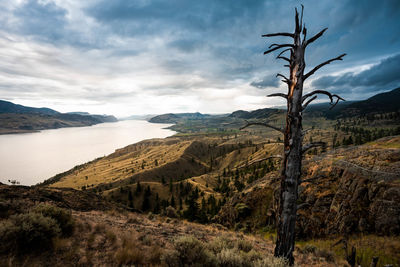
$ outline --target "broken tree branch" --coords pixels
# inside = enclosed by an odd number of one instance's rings
[[[304,22],[303,30],[302,34],[303,32],[303,41],[302,42],[303,46],[304,46],[306,39],[307,34],[307,30],[305,26],[305,24]]]
[[[330,109],[332,109],[340,100],[345,101],[343,98],[335,94],[331,94],[330,92],[323,90],[316,90],[311,92],[307,94],[305,94],[302,98],[302,102],[304,102],[307,98],[317,94],[322,94],[326,95],[330,98],[330,102],[331,106]],[[334,102],[334,98],[336,98],[336,102]],[[313,97],[313,99],[311,101],[315,99],[315,97]],[[310,101],[310,100],[305,104],[309,103]]]
[[[282,56],[277,56],[276,59],[281,59],[285,60],[290,63],[291,62],[289,58]]]
[[[301,5],[302,8],[301,11],[300,25],[301,26],[299,27],[302,27],[303,21],[303,17],[304,7],[302,3]],[[300,29],[301,32],[301,28]]]
[[[269,97],[282,97],[286,99],[288,98],[287,94],[281,93],[273,93],[275,94],[270,94],[266,96]]]
[[[254,125],[263,126],[269,128],[271,128],[282,133],[284,133],[284,130],[280,128],[266,123],[260,122],[250,122],[246,120],[245,120],[247,124],[239,129],[242,130],[250,126]]]
[[[294,34],[290,33],[282,32],[278,32],[280,33],[265,34],[261,36],[264,37],[268,37],[283,36],[290,37],[294,38]]]
[[[290,84],[290,80],[286,77],[283,75],[279,73],[275,76],[277,77],[281,77],[285,80],[281,80],[288,84]]]
[[[317,96],[317,95],[313,97],[306,102],[302,107],[302,111],[304,111],[309,104],[318,97]]]
[[[296,24],[295,29],[295,33],[299,33],[301,32],[299,19],[299,15],[296,7],[295,10],[295,26]]]
[[[324,142],[314,142],[307,144],[302,147],[302,154],[303,154],[309,150],[310,149],[315,147],[319,147],[323,146],[322,147],[326,146],[326,143]]]
[[[288,48],[283,50],[277,55],[280,56],[287,51],[291,51],[292,53],[291,49],[292,51],[292,48]]]
[[[268,50],[264,52],[264,55],[279,49],[285,47],[293,47],[293,45],[291,44],[281,44],[283,45],[278,45],[278,46]]]
[[[337,57],[324,62],[318,65],[311,70],[311,71],[304,75],[304,79],[302,80],[305,80],[312,75],[319,69],[324,66],[334,61],[338,60],[342,60],[343,57],[347,55],[345,54],[343,54]]]
[[[325,28],[318,33],[306,41],[305,40],[304,47],[305,47],[319,38],[323,35],[323,33],[329,28]]]

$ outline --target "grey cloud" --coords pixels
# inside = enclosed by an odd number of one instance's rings
[[[343,90],[343,88],[354,90],[360,90],[361,87],[363,92],[376,91],[374,90],[393,89],[392,87],[400,85],[400,54],[398,54],[382,60],[379,64],[373,66],[369,69],[363,71],[357,74],[349,72],[338,76],[324,76],[317,79],[312,82],[312,86],[318,88],[335,88],[335,90]]]
[[[146,82],[138,82],[140,93],[151,95],[182,95],[189,91],[200,95],[201,88],[230,89],[236,86],[250,85],[256,88],[279,87],[279,79],[271,75],[263,77],[259,73],[276,73],[284,70],[281,63],[276,61],[273,55],[263,56],[262,52],[273,42],[286,42],[285,38],[262,39],[260,34],[272,32],[292,31],[294,27],[294,7],[300,4],[297,0],[282,1],[274,0],[211,0],[197,1],[175,0],[138,0],[134,1],[112,0],[75,1],[71,4],[67,0],[57,1],[26,0],[5,11],[5,16],[0,21],[0,34],[4,32],[19,36],[28,44],[52,43],[46,47],[55,47],[58,52],[47,61],[33,58],[28,64],[20,63],[19,58],[14,57],[12,61],[19,64],[6,65],[0,62],[0,76],[22,76],[40,78],[74,88],[74,96],[89,99],[122,99],[135,93],[124,91],[120,93],[108,83],[101,88],[108,87],[111,94],[106,95],[96,88],[102,86],[101,80],[110,77],[123,77],[135,84],[134,77],[141,77],[152,81],[160,78],[160,84],[147,87]],[[341,53],[349,54],[342,63],[330,65],[330,69],[351,68],[361,61],[370,63],[373,59],[400,52],[400,2],[396,0],[377,1],[373,0],[357,1],[352,0],[322,1],[304,0],[305,12],[304,20],[310,37],[324,27],[329,27],[328,32],[307,50],[307,66],[312,66]],[[314,76],[318,79],[311,84],[316,87],[330,88],[340,92],[356,92],[361,95],[372,91],[374,87],[387,88],[398,82],[399,65],[397,56],[359,74],[349,73],[338,76],[317,76],[325,73],[323,69]],[[47,93],[47,84],[30,88],[38,95]],[[84,92],[78,83],[94,87],[92,94]],[[75,74],[82,74],[81,79],[70,79]],[[2,54],[7,55],[6,49],[0,47]],[[19,85],[20,90],[24,91],[23,85]],[[85,21],[93,22],[86,26]]]
[[[204,42],[205,41],[193,39],[179,39],[173,41],[168,44],[170,47],[175,48],[181,51],[186,53],[190,53],[202,48],[203,48],[206,46]]]
[[[278,87],[279,85],[279,79],[277,78],[273,75],[267,75],[260,81],[254,81],[249,84],[252,86],[261,89],[268,87]]]
[[[30,35],[37,36],[41,39],[48,40],[55,40],[63,38],[65,33],[64,28],[66,24],[66,19],[67,11],[64,9],[51,2],[46,2],[34,0],[29,0],[19,7],[14,11],[14,16],[19,19],[17,26],[18,31],[26,35]]]

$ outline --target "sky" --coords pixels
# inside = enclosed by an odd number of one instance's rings
[[[112,0],[0,0],[0,99],[35,107],[49,107],[61,112],[82,111],[100,114],[111,114],[121,117],[137,114],[157,114],[175,112],[227,113],[240,109],[247,110],[284,105],[283,100],[265,97],[270,93],[287,91],[286,85],[274,76],[278,73],[287,74],[284,63],[275,59],[276,54],[262,55],[271,43],[285,42],[285,38],[261,38],[262,33],[294,32],[294,8],[304,4],[304,21],[310,37],[328,26],[326,33],[306,49],[306,71],[318,64],[343,53],[347,54],[343,61],[336,61],[322,68],[307,80],[303,90],[326,89],[339,94],[347,100],[359,100],[400,86],[400,0],[371,1],[339,0],[335,1],[223,0]]]

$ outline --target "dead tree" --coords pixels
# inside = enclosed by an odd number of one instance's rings
[[[276,77],[281,77],[283,82],[288,85],[288,90],[287,94],[279,93],[268,95],[270,97],[283,97],[287,102],[286,127],[283,129],[264,123],[248,123],[246,127],[252,125],[260,125],[271,128],[280,132],[284,135],[284,150],[281,173],[281,182],[277,223],[277,239],[274,253],[276,257],[285,257],[292,266],[294,262],[293,254],[295,241],[295,228],[297,207],[298,191],[298,187],[301,182],[301,172],[302,156],[311,148],[325,145],[321,142],[308,144],[303,146],[303,142],[304,132],[302,128],[302,114],[306,107],[320,95],[325,95],[329,97],[332,109],[340,100],[345,100],[339,96],[324,90],[316,90],[303,95],[303,83],[307,79],[322,67],[336,60],[341,60],[347,54],[343,54],[335,58],[326,61],[318,65],[305,74],[305,68],[306,66],[304,57],[306,48],[323,35],[327,28],[324,29],[312,37],[307,39],[307,30],[303,21],[303,11],[304,7],[302,6],[300,18],[297,9],[295,9],[295,28],[294,33],[282,32],[262,35],[262,37],[272,37],[279,36],[288,37],[294,41],[282,44],[272,44],[264,54],[268,54],[275,51],[280,51],[276,58],[281,59],[287,62],[285,66],[289,68],[289,76],[287,77],[279,73]],[[289,52],[289,56],[284,55]]]

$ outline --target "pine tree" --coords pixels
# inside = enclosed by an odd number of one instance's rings
[[[175,207],[176,205],[175,200],[173,195],[171,198],[171,202],[170,203],[172,207]]]
[[[138,180],[137,182],[135,194],[137,195],[142,191],[140,182]]]

